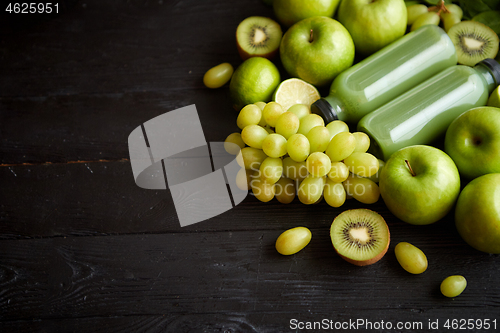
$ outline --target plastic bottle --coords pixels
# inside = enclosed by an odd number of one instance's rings
[[[474,67],[458,65],[446,69],[362,118],[358,125],[358,130],[367,133],[371,139],[370,151],[378,157],[387,160],[396,151],[404,147],[417,144],[429,144],[445,132],[452,121],[462,113],[472,108],[486,105],[489,95],[500,83],[500,64],[492,59],[487,59],[480,62]]]
[[[326,123],[338,119],[350,123],[356,123],[365,115],[381,106],[444,69],[457,64],[457,57],[455,48],[451,40],[444,30],[434,25],[427,25],[408,34],[341,73],[333,82],[330,89],[330,95],[315,102],[311,107],[311,112],[318,114],[323,117]]]

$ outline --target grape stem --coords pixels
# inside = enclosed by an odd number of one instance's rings
[[[411,166],[408,160],[405,160],[405,162],[407,165],[412,176],[415,177],[416,175]]]
[[[429,11],[436,11],[437,9],[437,14],[440,15],[441,13],[442,12],[447,13],[451,12],[446,8],[445,3],[445,2],[446,1],[442,0],[441,1],[438,6],[429,7],[428,10]]]
[[[313,29],[311,29],[310,32],[310,37],[309,42],[312,43],[314,41],[313,36]]]

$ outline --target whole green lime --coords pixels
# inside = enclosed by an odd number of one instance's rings
[[[265,102],[270,101],[276,88],[280,82],[280,74],[276,66],[268,59],[260,57],[252,57],[243,62],[236,70],[233,75],[229,87],[231,100],[234,108],[238,111],[246,105],[255,103],[260,101]]]
[[[306,18],[317,16],[322,16],[333,17],[334,14],[341,0],[274,0],[273,7],[275,14],[278,19],[284,26],[289,27],[298,22]]]

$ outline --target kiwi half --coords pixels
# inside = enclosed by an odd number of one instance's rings
[[[458,63],[464,65],[473,66],[479,62],[487,58],[495,58],[498,52],[499,46],[499,37],[491,28],[479,22],[473,21],[463,21],[454,25],[448,30],[448,34],[455,46],[458,58]]]
[[[351,209],[343,212],[336,217],[331,225],[330,234],[332,243],[336,251],[342,258],[351,263],[358,266],[364,266],[374,264],[384,256],[388,249],[390,242],[390,235],[388,226],[382,216],[375,212],[367,209]]]
[[[276,54],[280,44],[283,33],[279,24],[275,21],[269,18],[257,16],[253,16],[245,19],[238,26],[236,32],[236,37],[238,50],[241,57],[244,60],[254,56],[264,57],[270,59]]]

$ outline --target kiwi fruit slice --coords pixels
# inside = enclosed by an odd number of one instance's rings
[[[487,58],[495,58],[498,52],[499,46],[499,37],[491,28],[479,22],[473,21],[463,21],[454,25],[448,30],[448,34],[456,48],[458,59],[458,63],[463,65],[474,66],[479,62]]]
[[[374,264],[384,256],[388,249],[390,242],[390,236],[389,229],[383,217],[376,212],[366,209],[353,209],[342,212],[334,219],[330,231],[331,241],[336,251],[342,258],[351,263],[358,266],[364,266]]]
[[[253,16],[245,19],[238,26],[236,32],[236,37],[238,50],[240,55],[243,60],[256,56],[264,57],[270,59],[276,54],[280,44],[283,33],[279,24],[275,21],[269,18],[257,16]]]

